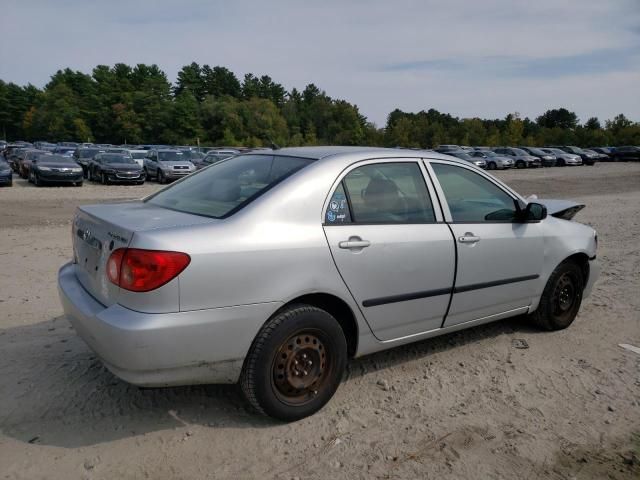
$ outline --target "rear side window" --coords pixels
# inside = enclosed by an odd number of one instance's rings
[[[434,211],[423,175],[417,163],[409,162],[403,163],[397,162],[371,164],[357,168],[348,173],[343,181],[345,192],[348,196],[351,218],[354,223],[377,224],[434,223],[435,219]]]
[[[267,155],[242,155],[213,165],[197,172],[150,197],[146,201],[154,205],[188,213],[216,218],[224,218],[234,213],[283,180],[313,162],[313,160],[303,158]]]

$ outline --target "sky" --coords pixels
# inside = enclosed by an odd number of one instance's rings
[[[332,97],[354,102],[368,119],[382,127],[393,108],[416,112],[432,108],[460,117],[501,118],[514,111],[534,119],[549,108],[564,107],[576,112],[583,123],[592,115],[604,120],[621,113],[640,122],[640,0],[421,0],[175,0],[2,0],[0,8],[0,80],[43,87],[55,71],[67,67],[89,73],[96,64],[156,63],[173,82],[181,67],[194,61],[202,64],[227,66],[241,78],[245,73],[266,74],[289,89],[314,83]]]

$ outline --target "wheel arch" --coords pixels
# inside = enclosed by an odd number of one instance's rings
[[[588,282],[590,270],[589,267],[589,256],[584,252],[576,252],[566,258],[560,263],[571,262],[577,264],[580,268],[583,274],[583,285],[585,288]]]
[[[324,293],[309,293],[297,297],[290,300],[279,308],[270,318],[278,314],[284,310],[295,304],[304,304],[311,305],[326,311],[334,317],[341,327],[344,333],[347,344],[347,350],[349,357],[353,358],[357,351],[358,345],[359,327],[355,316],[350,306],[342,299],[332,294]]]

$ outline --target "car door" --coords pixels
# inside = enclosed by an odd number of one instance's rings
[[[328,200],[324,214],[324,230],[337,268],[376,337],[384,341],[417,334],[440,328],[450,299],[455,267],[455,248],[452,234],[443,220],[441,211],[434,208],[434,189],[425,181],[424,168],[418,159],[402,161],[367,161],[351,168],[340,178]]]
[[[445,218],[449,224],[456,240],[457,250],[457,271],[451,304],[444,326],[450,326],[478,319],[505,316],[526,312],[535,294],[543,261],[543,235],[540,223],[524,223],[518,219],[516,202],[520,201],[488,175],[466,166],[433,160],[427,165],[436,180],[435,187],[441,200]]]

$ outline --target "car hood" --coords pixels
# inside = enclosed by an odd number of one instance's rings
[[[571,220],[577,213],[585,207],[585,205],[569,200],[545,199],[534,199],[535,202],[543,204],[547,209],[548,216],[549,215],[567,220]]]

